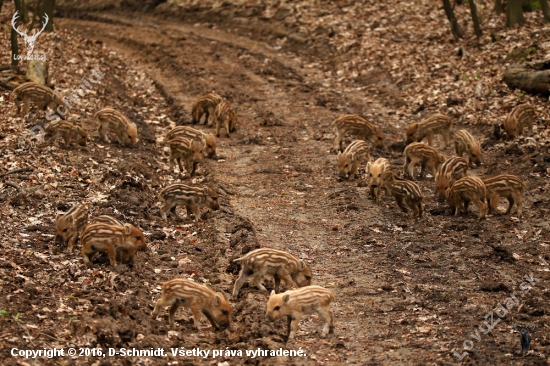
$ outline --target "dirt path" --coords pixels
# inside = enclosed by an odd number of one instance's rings
[[[252,222],[259,245],[286,250],[307,261],[313,268],[315,283],[331,288],[336,294],[336,335],[326,340],[319,340],[320,321],[303,320],[297,340],[287,345],[289,349],[306,349],[307,359],[292,359],[294,364],[442,364],[457,361],[449,354],[452,348],[461,349],[466,335],[479,325],[488,311],[517,289],[525,274],[532,273],[541,281],[527,296],[523,309],[506,317],[496,331],[477,342],[470,358],[474,364],[523,364],[517,356],[506,356],[511,345],[517,346],[517,335],[509,332],[514,321],[545,323],[550,311],[548,303],[548,249],[547,224],[544,213],[535,211],[534,201],[548,208],[548,202],[535,188],[540,182],[531,176],[526,201],[530,221],[511,221],[509,217],[492,217],[481,223],[472,216],[451,217],[432,196],[433,182],[420,181],[426,196],[426,218],[419,221],[408,220],[396,207],[392,199],[386,199],[380,207],[367,198],[367,190],[362,180],[340,182],[335,175],[335,156],[328,151],[332,144],[331,121],[343,113],[369,114],[376,109],[375,122],[381,124],[389,145],[402,139],[402,126],[384,123],[391,110],[391,102],[351,90],[336,91],[323,88],[323,75],[287,54],[280,54],[272,46],[241,36],[152,17],[96,14],[89,20],[60,19],[58,24],[81,33],[86,38],[102,40],[107,47],[124,56],[136,69],[146,72],[163,95],[174,119],[183,124],[190,122],[189,109],[193,100],[207,91],[215,90],[234,105],[239,115],[237,132],[229,138],[219,138],[220,160],[206,162],[200,172],[203,180],[214,183],[225,193],[226,210]],[[245,328],[263,319],[265,296],[245,286],[236,305],[237,335],[225,335],[221,343],[244,347],[282,345],[283,322],[250,330]],[[207,270],[218,273],[225,291],[230,292],[235,269],[228,261],[240,255],[243,249],[257,244],[248,237],[253,229],[230,226],[226,218],[214,213],[211,218],[217,231],[211,235],[224,258],[212,261],[212,265],[227,267]],[[402,152],[388,148],[372,152],[374,158],[386,156],[398,168],[402,163]],[[475,174],[484,175],[501,148],[488,146],[487,164]],[[541,350],[548,349],[548,333],[546,328],[535,339]],[[201,340],[205,348],[220,343],[219,335]],[[165,325],[147,325],[153,332],[166,333]],[[523,161],[512,152],[508,158],[512,164]],[[286,361],[262,359],[262,365]],[[520,253],[521,260],[514,259],[513,253]],[[255,344],[254,337],[265,337]],[[517,172],[527,176],[518,165]]]
[[[124,20],[110,14],[106,19],[116,20],[117,26],[103,24],[99,35],[94,23],[66,21],[63,26],[94,29],[93,38],[103,39],[108,45],[138,60],[173,103],[177,111],[188,111],[193,99],[206,90],[215,90],[235,104],[239,113],[238,131],[231,139],[221,138],[219,150],[226,158],[224,162],[210,164],[209,169],[214,180],[223,184],[236,194],[231,197],[231,204],[237,214],[250,219],[257,231],[260,245],[289,251],[306,260],[313,266],[317,283],[338,289],[339,294],[365,293],[368,297],[338,303],[338,324],[340,329],[336,342],[325,343],[330,347],[343,347],[346,342],[353,341],[355,350],[348,351],[347,361],[361,362],[367,354],[376,352],[376,347],[368,351],[369,339],[380,334],[378,320],[365,316],[365,302],[381,301],[367,298],[380,292],[374,287],[375,275],[368,267],[368,255],[350,247],[352,240],[345,214],[330,204],[336,196],[347,193],[350,205],[356,210],[364,210],[366,187],[355,193],[340,184],[335,194],[334,159],[327,148],[333,139],[320,142],[329,123],[338,114],[316,106],[308,84],[315,84],[314,74],[303,80],[303,71],[291,68],[296,63],[283,56],[276,56],[253,41],[241,38],[235,42],[223,33],[164,23],[160,29],[154,29],[152,21],[132,22],[132,30],[121,31],[120,25]],[[316,337],[307,338],[288,346],[315,351]],[[341,359],[335,351],[319,350],[323,357],[335,360]],[[187,38],[179,51],[171,45],[174,39]],[[302,331],[318,333],[317,321],[314,326],[304,327]],[[257,69],[267,66],[272,72],[264,73]],[[143,57],[143,52],[154,59],[153,64]],[[190,64],[183,69],[179,60],[186,60]],[[185,69],[186,74],[195,74],[189,78],[180,74]],[[197,68],[208,78],[196,75]],[[363,207],[354,201],[356,193]],[[358,262],[364,268],[355,268]],[[310,354],[313,359],[321,357]],[[191,53],[198,57],[187,57]]]

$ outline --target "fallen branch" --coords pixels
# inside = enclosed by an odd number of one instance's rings
[[[530,66],[511,66],[506,69],[502,80],[511,88],[517,88],[529,93],[546,95],[550,94],[550,64],[544,63],[536,64]]]
[[[13,182],[7,182],[5,183],[6,187],[11,187],[15,189],[18,193],[22,193],[27,195],[31,194],[44,187],[45,186],[41,185],[26,189],[24,189],[20,186],[17,184]],[[0,195],[0,202],[4,202],[8,197],[9,195],[10,194],[7,193]]]
[[[32,188],[28,188],[25,192],[25,193],[30,194],[34,193],[35,192],[44,187],[44,185],[38,185],[40,186],[36,186]]]
[[[0,87],[2,87],[6,89],[11,91],[15,89],[15,87],[8,84],[0,81]]]
[[[31,167],[23,167],[25,168],[20,168],[14,169],[5,173],[1,174],[0,173],[0,177],[3,177],[10,174],[18,173],[23,172],[31,171],[34,169]]]
[[[57,342],[60,342],[67,343],[68,341],[58,338],[56,338],[44,333],[38,333],[39,337],[41,335],[48,337],[53,340]]]
[[[26,328],[22,326],[19,319],[15,319],[15,323],[18,324],[27,335],[28,341],[34,346],[32,347],[36,347],[35,343],[32,340],[30,334]]]
[[[14,75],[4,78],[0,79],[0,81],[6,83],[16,78],[16,76],[12,76]]]
[[[17,184],[13,182],[5,182],[6,186],[11,187],[15,189],[19,192],[23,191],[22,190],[22,188]]]
[[[27,175],[19,175],[19,174],[14,176],[15,179],[24,180],[31,180],[32,178]]]

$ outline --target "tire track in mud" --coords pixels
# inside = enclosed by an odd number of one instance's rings
[[[329,154],[332,138],[329,125],[342,111],[360,113],[354,108],[365,101],[359,96],[322,92],[316,90],[323,77],[313,70],[301,68],[299,63],[252,40],[215,30],[162,20],[162,24],[149,17],[129,20],[120,15],[96,14],[89,20],[62,20],[62,24],[125,54],[150,75],[172,109],[174,119],[181,123],[190,122],[189,109],[195,97],[214,89],[235,106],[239,116],[237,131],[230,139],[219,138],[220,162],[206,162],[207,179],[227,194],[231,211],[247,220],[231,223],[212,214],[219,242],[229,238],[229,247],[216,265],[226,266],[229,273],[236,274],[238,269],[229,261],[258,245],[287,250],[309,262],[313,269],[315,282],[336,292],[336,337],[319,341],[320,322],[302,321],[298,338],[289,348],[301,347],[307,351],[309,360],[292,360],[297,364],[308,364],[311,359],[331,364],[344,361],[357,364],[409,364],[409,360],[442,359],[480,319],[480,313],[463,306],[478,290],[471,277],[473,271],[479,282],[493,277],[496,269],[507,281],[510,289],[524,275],[522,267],[511,263],[503,270],[497,269],[501,264],[494,256],[501,239],[488,229],[489,225],[506,225],[507,219],[494,218],[492,222],[480,223],[472,217],[463,217],[459,222],[438,212],[440,205],[430,196],[426,201],[425,211],[434,213],[421,221],[406,220],[389,199],[380,207],[367,201],[367,188],[355,182],[339,182],[334,175],[334,155]],[[230,339],[239,347],[250,346],[255,336],[264,347],[281,345],[283,321],[273,325],[257,324],[267,297],[245,285],[234,307],[237,321],[252,329],[239,328],[242,334]],[[374,154],[388,157],[393,164],[401,164],[401,152],[388,150]],[[384,126],[388,140],[401,140],[399,132]],[[231,276],[226,273],[222,281],[230,292]],[[432,182],[422,181],[424,192],[432,192]],[[468,288],[461,294],[454,294],[455,287]],[[488,305],[493,297],[476,300]],[[495,352],[500,352],[498,345],[487,345]],[[490,354],[479,356],[482,360],[492,360]],[[261,360],[266,364],[277,361]]]

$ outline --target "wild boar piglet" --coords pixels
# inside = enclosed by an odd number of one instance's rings
[[[371,197],[376,200],[377,203],[380,203],[381,199],[381,193],[383,189],[388,196],[390,194],[388,189],[382,186],[382,174],[386,172],[391,170],[391,166],[388,160],[384,158],[380,158],[373,162],[368,162],[365,169],[367,176]]]
[[[446,191],[446,199],[454,214],[454,215],[458,215],[460,208],[463,207],[463,212],[468,213],[469,202],[474,202],[478,207],[480,212],[479,217],[480,220],[486,218],[487,206],[485,203],[486,197],[486,186],[480,178],[472,176],[466,176],[454,182],[450,188]]]
[[[312,273],[310,269],[304,261],[297,258],[290,254],[283,251],[267,248],[261,248],[252,251],[239,258],[234,260],[234,262],[241,262],[242,268],[240,272],[239,277],[235,283],[233,291],[233,298],[237,298],[240,289],[247,279],[252,277],[253,283],[256,287],[263,291],[267,291],[260,281],[267,275],[273,276],[275,283],[275,292],[278,292],[280,281],[283,280],[288,286],[294,283],[299,287],[311,285]]]
[[[62,138],[66,147],[69,147],[72,142],[75,142],[82,146],[87,146],[87,133],[81,126],[62,120],[56,120],[47,125],[45,131],[44,140],[52,145],[57,138]]]
[[[200,97],[193,103],[192,108],[192,123],[195,124],[200,123],[204,115],[204,123],[208,125],[208,126],[212,125],[213,121],[215,117],[215,109],[219,103],[221,103],[223,99],[215,92],[205,94]]]
[[[220,210],[218,195],[215,190],[209,187],[199,187],[176,183],[177,184],[172,184],[165,188],[160,192],[161,208],[161,215],[164,220],[167,220],[167,213],[169,212],[174,215],[177,219],[181,219],[176,211],[177,206],[182,205],[186,206],[187,218],[190,219],[191,214],[193,214],[195,221],[200,219],[200,212],[199,207],[208,207],[214,210]]]
[[[434,135],[438,134],[442,136],[445,148],[450,144],[450,131],[453,123],[450,118],[442,114],[436,114],[422,121],[413,123],[410,124],[406,132],[406,143],[409,144],[415,142],[420,142],[427,137],[428,141],[428,145],[432,146]]]
[[[166,136],[166,141],[169,141],[177,137],[181,137],[193,139],[198,139],[202,141],[204,147],[203,151],[207,157],[212,158],[216,158],[216,147],[217,149],[216,137],[212,134],[208,134],[196,129],[189,126],[175,126]]]
[[[343,153],[339,152],[337,156],[338,171],[341,178],[350,179],[354,179],[356,174],[357,169],[359,165],[370,159],[370,149],[368,145],[365,141],[361,140],[355,140],[347,147]]]
[[[335,152],[343,152],[343,140],[346,134],[352,134],[358,140],[370,141],[373,146],[382,148],[384,145],[384,135],[379,127],[371,122],[359,116],[348,114],[338,118],[332,122],[332,129],[335,135],[336,135],[333,148]]]
[[[99,223],[88,226],[82,234],[81,239],[83,245],[82,252],[83,259],[85,264],[91,264],[92,259],[97,252],[107,253],[111,266],[117,266],[117,257],[126,259],[129,264],[133,265],[135,261],[135,255],[137,251],[145,247],[146,249],[145,239],[142,231],[130,224],[124,224],[124,226],[112,225]]]
[[[507,174],[502,174],[500,175],[484,178],[482,180],[486,187],[486,194],[489,213],[494,212],[498,213],[497,208],[501,197],[506,198],[509,203],[508,209],[504,214],[510,214],[514,205],[517,204],[517,215],[521,217],[523,209],[521,194],[523,189],[526,187],[525,183],[515,175]]]
[[[467,160],[461,157],[451,157],[442,164],[438,170],[436,174],[436,196],[441,200],[445,200],[446,192],[456,180],[460,179],[467,175],[468,165]]]
[[[222,294],[215,291],[204,285],[199,284],[193,281],[182,278],[177,278],[162,284],[162,289],[161,296],[155,305],[152,315],[153,319],[157,317],[161,309],[170,306],[169,315],[169,324],[173,327],[175,314],[180,305],[190,309],[193,315],[195,327],[200,330],[200,324],[201,314],[205,316],[216,330],[222,328],[230,328],[231,308],[228,302]]]
[[[268,321],[273,321],[285,316],[287,319],[288,331],[287,329],[288,340],[294,339],[301,319],[305,315],[316,313],[324,320],[324,324],[321,336],[325,337],[334,330],[334,314],[329,308],[331,303],[334,302],[334,295],[331,291],[320,286],[311,285],[294,290],[290,290],[280,294],[276,294],[273,290],[268,300],[266,310],[266,317]]]
[[[474,163],[477,168],[481,165],[482,153],[481,147],[478,141],[469,133],[465,130],[460,130],[455,133],[454,139],[455,143],[455,150],[458,157],[463,157],[464,153],[466,153],[468,160],[469,168],[474,168]]]
[[[128,120],[123,114],[116,110],[111,108],[105,108],[96,113],[93,118],[98,124],[98,131],[100,139],[105,142],[111,142],[107,136],[107,131],[112,131],[116,136],[119,142],[123,146],[133,146],[137,140],[138,134],[136,125]]]
[[[439,168],[446,160],[444,156],[434,148],[423,143],[415,142],[410,144],[405,148],[404,153],[405,163],[403,167],[403,176],[408,177],[414,180],[414,168],[418,163],[421,167],[421,171],[420,174],[421,178],[425,178],[427,168],[433,174],[434,179]]]
[[[67,252],[71,253],[76,242],[88,225],[88,206],[85,204],[78,204],[73,206],[70,210],[65,213],[57,214],[55,221],[55,241],[56,245],[60,246],[63,244],[67,243]]]

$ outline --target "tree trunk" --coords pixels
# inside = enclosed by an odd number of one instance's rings
[[[33,29],[35,25],[36,24],[40,22],[41,14],[40,16],[41,6],[41,0],[36,0],[36,4],[35,2],[33,9],[32,7],[32,13],[31,24],[29,25],[29,29]]]
[[[541,64],[536,64],[532,66],[511,66],[506,69],[502,80],[507,84],[509,88],[517,88],[532,94],[537,94],[550,95],[550,63],[543,63]]]
[[[16,69],[18,68],[19,60],[15,57],[18,57],[18,34],[12,27],[11,32],[11,65],[12,69]]]
[[[17,28],[20,22],[19,23],[19,19],[20,18],[16,19],[11,28],[11,65],[12,69],[17,69],[19,64],[18,35],[14,28]],[[21,11],[22,6],[21,5],[21,0],[14,0],[14,3],[16,11]]]
[[[45,30],[49,32],[53,31],[53,23],[55,4],[55,0],[42,0],[42,5],[40,10],[41,14],[41,18],[44,15],[41,13],[46,13],[48,16],[49,20]]]
[[[499,15],[503,13],[503,9],[502,0],[495,0],[494,10],[497,15]]]
[[[33,81],[43,85],[47,85],[48,79],[48,62],[45,60],[29,60],[27,65],[26,76],[27,81]]]
[[[469,0],[469,2],[471,13],[472,18],[474,26],[475,33],[478,38],[482,37],[482,32],[480,26],[479,19],[477,13],[476,5],[474,0]]]
[[[21,21],[26,24],[27,23],[29,22],[28,10],[27,5],[25,0],[21,0]]]
[[[456,40],[462,38],[462,33],[456,18],[454,14],[454,12],[449,0],[443,0],[443,3],[446,15],[451,25],[451,31]]]
[[[525,19],[523,15],[522,2],[521,0],[507,0],[507,5],[506,9],[507,14],[506,25],[508,27],[514,26],[516,24],[525,23]]]
[[[540,0],[540,2],[541,10],[542,10],[545,22],[550,22],[550,14],[549,10],[548,1],[546,0]]]

